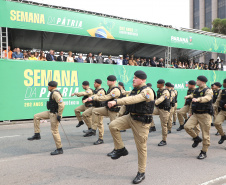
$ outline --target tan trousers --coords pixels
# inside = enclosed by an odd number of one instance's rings
[[[126,106],[124,105],[123,104],[120,108],[119,113],[118,112],[117,117],[119,117],[123,116],[126,110]]]
[[[173,122],[176,122],[177,118],[177,108],[178,104],[176,103],[175,102],[175,107],[173,107]]]
[[[78,106],[78,107],[74,109],[75,114],[78,120],[78,121],[82,121],[82,117],[81,112],[83,112],[90,107],[86,107],[85,105],[82,105]]]
[[[150,126],[153,127],[155,126],[154,119],[153,119]]]
[[[138,121],[132,119],[130,115],[125,115],[123,116],[118,118],[111,122],[111,124],[109,124],[109,128],[114,141],[114,149],[122,149],[124,146],[121,136],[120,130],[125,130],[131,128],[133,133],[135,142],[136,144],[138,155],[138,170],[140,173],[144,173],[146,168],[147,152],[147,142],[150,125],[151,124],[143,124],[142,122]]]
[[[36,133],[40,133],[40,120],[45,119],[50,119],[51,127],[51,131],[57,148],[62,148],[61,139],[58,128],[59,124],[58,120],[57,119],[57,114],[50,113],[49,111],[45,111],[34,115],[34,132]]]
[[[185,106],[178,110],[177,109],[177,114],[180,125],[184,125],[184,118],[185,120],[189,118],[187,118],[187,114],[189,111],[189,105],[185,105]]]
[[[212,116],[211,115],[206,113],[207,114],[193,114],[188,120],[184,127],[187,133],[193,138],[197,137],[197,135],[193,129],[199,124],[201,128],[202,132],[203,144],[202,151],[207,152],[208,148],[210,145],[210,133],[209,133],[211,125],[212,120]]]
[[[86,124],[88,128],[88,129],[92,127],[92,112],[95,107],[91,107],[87,109],[83,112],[82,117]],[[102,139],[103,139],[104,130],[103,121],[103,116],[100,116],[100,124],[98,124],[98,127],[97,125],[99,132],[99,138]]]
[[[97,130],[98,125],[103,128],[103,130],[102,128],[100,132],[99,133],[99,138],[102,139],[103,139],[104,131],[103,120],[103,118],[101,121],[101,117],[104,116],[108,116],[110,118],[110,122],[111,122],[117,117],[117,112],[110,111],[105,107],[102,107],[98,108],[94,108],[92,111],[92,124],[91,128],[95,130]],[[108,124],[110,125],[112,123]]]
[[[219,113],[218,111],[218,107],[214,106],[213,107],[214,114],[213,119],[213,124],[215,122],[216,118]]]
[[[215,120],[214,124],[216,128],[222,137],[223,136],[226,134],[223,132],[222,124],[226,118],[226,111],[222,111],[222,109],[217,116]]]
[[[174,111],[174,107],[171,107],[169,114],[169,117],[167,125],[167,129],[171,131],[172,127],[173,115]]]
[[[159,115],[161,123],[162,131],[162,140],[165,141],[166,141],[167,135],[167,130],[168,132],[167,127],[167,125],[169,117],[169,114],[171,114],[167,111],[163,109],[155,108],[153,114],[154,115]]]

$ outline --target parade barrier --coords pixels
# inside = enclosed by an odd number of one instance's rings
[[[63,116],[74,116],[74,110],[77,106],[82,105],[81,98],[69,96],[73,93],[83,91],[82,86],[82,82],[86,80],[90,82],[90,87],[93,88],[94,79],[102,79],[102,85],[107,91],[107,76],[112,74],[117,76],[117,82],[123,82],[127,91],[133,89],[132,82],[135,70],[142,70],[146,72],[148,77],[147,82],[152,83],[154,91],[157,90],[156,84],[158,79],[163,79],[167,82],[173,83],[179,94],[178,97],[178,108],[182,107],[184,103],[184,96],[186,95],[188,82],[190,80],[196,80],[197,76],[201,75],[205,75],[208,79],[207,85],[210,87],[211,84],[217,81],[222,83],[223,80],[226,76],[224,71],[214,71],[181,69],[161,68],[149,67],[129,66],[98,64],[74,63],[43,61],[28,61],[8,60],[0,59],[0,68],[1,90],[0,92],[1,102],[0,121],[9,120],[32,119],[34,114],[39,112],[46,111],[46,102],[49,98],[48,85],[49,81],[54,80],[58,82],[58,88],[61,92],[66,106],[63,113]]]

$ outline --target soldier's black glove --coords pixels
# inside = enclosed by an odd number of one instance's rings
[[[57,119],[60,123],[61,119],[61,116],[57,116]]]

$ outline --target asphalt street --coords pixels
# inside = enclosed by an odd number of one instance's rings
[[[71,144],[71,148],[69,145],[61,127],[59,127],[64,151],[64,155],[51,156],[50,152],[55,150],[55,144],[51,134],[50,125],[49,121],[41,124],[41,140],[37,141],[28,141],[27,138],[33,135],[33,125],[32,121],[16,122],[4,125],[0,124],[0,141],[1,145],[0,154],[0,178],[1,176],[0,184],[3,185],[42,185],[46,184],[63,185],[67,184],[86,185],[130,185],[138,170],[137,159],[137,152],[133,137],[131,130],[121,134],[125,145],[130,154],[117,160],[113,160],[105,155],[113,150],[113,141],[107,125],[109,119],[105,117],[104,122],[105,131],[103,144],[97,146],[92,144],[97,140],[97,136],[85,138],[83,136],[82,130],[86,129],[85,124],[79,128],[75,127],[78,122],[76,118],[62,119],[62,124]],[[201,149],[201,144],[196,148],[191,147],[193,142],[189,136],[184,130],[180,132],[176,131],[178,127],[178,121],[176,126],[173,126],[172,133],[168,135],[167,141],[167,145],[163,147],[156,146],[161,140],[161,130],[160,121],[158,116],[154,116],[157,131],[149,134],[148,143],[148,155],[146,173],[146,179],[140,184],[148,185],[226,185],[226,142],[221,145],[217,144],[221,136],[215,136],[216,131],[215,127],[211,127],[211,144],[205,160],[200,160],[196,159]]]

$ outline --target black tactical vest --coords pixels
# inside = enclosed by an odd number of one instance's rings
[[[119,112],[120,108],[119,106],[115,106],[110,108],[108,106],[108,102],[113,100],[116,98],[112,97],[111,99],[106,101],[105,103],[105,107],[109,110],[115,112]],[[120,92],[120,96],[117,98],[122,98],[123,96],[120,88],[116,86],[111,89],[109,88],[107,92],[108,95],[112,90],[116,88],[119,89]]]
[[[213,103],[215,103],[219,94],[219,93],[221,89],[220,89],[216,91],[214,89],[213,94]]]
[[[175,107],[175,96],[170,103],[171,107]],[[174,92],[175,94],[175,91],[173,90],[169,90],[170,94],[170,99],[172,97],[171,93]]]
[[[185,106],[187,105],[191,106],[190,105],[192,101],[191,97],[190,99],[189,97],[187,100],[186,98],[185,105]],[[187,94],[187,96],[192,94],[195,90],[196,89],[188,89]]]
[[[86,102],[85,105],[87,107],[92,107],[92,102]],[[83,96],[82,101],[88,98],[90,96],[87,95],[85,96]],[[87,88],[89,89],[85,89],[87,90],[90,89],[94,94],[94,90],[90,88]]]
[[[59,90],[55,90],[51,92],[49,99],[49,101],[47,101],[47,109],[50,110],[51,113],[58,113],[58,104],[52,97],[53,93],[56,92],[60,93],[60,94],[62,98],[62,95],[60,91]]]
[[[192,109],[193,113],[200,114],[207,113],[212,115],[213,114],[212,99],[208,102],[204,103],[196,102],[192,102]],[[210,89],[207,87],[205,88],[201,91],[199,91],[199,88],[196,88],[194,92],[193,97],[194,98],[204,97],[205,95],[206,90]]]
[[[127,106],[127,110],[128,112],[142,115],[143,114],[152,114],[154,109],[154,106],[155,102],[153,101],[148,102],[144,101],[139,103],[128,105]],[[134,96],[141,93],[141,91],[147,88],[147,86],[144,86],[139,89],[135,88],[131,91],[130,96]]]
[[[150,87],[152,89],[154,96],[154,100],[156,100],[157,96],[156,98],[156,94],[154,90],[155,89],[153,89]]]
[[[175,103],[177,103],[178,91],[174,90],[175,94],[176,94],[175,99]]]
[[[97,101],[93,100],[93,102],[92,102],[94,107],[104,107],[105,105],[105,101]],[[94,90],[94,94],[96,94],[101,90],[103,90],[104,91],[104,95],[106,95],[106,91],[103,89],[105,88],[100,88],[96,90]]]
[[[226,107],[225,109],[224,106],[226,103],[226,89],[223,89],[221,95],[221,99],[219,105],[221,108],[221,110],[226,111]]]
[[[157,106],[159,109],[170,110],[170,99],[165,98],[165,100],[158,105]],[[170,91],[167,89],[161,89],[163,90],[158,89],[157,94],[157,99],[161,97],[163,92],[163,91],[167,90]]]

